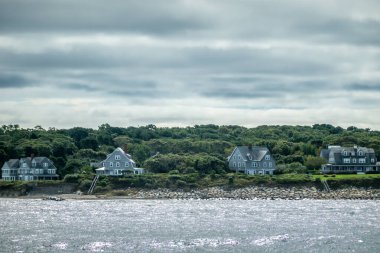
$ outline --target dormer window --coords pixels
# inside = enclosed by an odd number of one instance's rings
[[[357,162],[356,158],[353,158],[352,161],[352,163],[356,163]]]
[[[343,151],[343,155],[346,156],[348,155],[348,152],[347,151]]]
[[[265,160],[270,160],[270,155],[266,155],[265,158]]]
[[[364,152],[360,150],[359,152],[358,150],[358,154],[359,156],[363,156],[364,154]]]
[[[113,162],[110,162],[109,166],[110,164],[110,167],[113,167]]]
[[[129,163],[127,162],[125,162],[125,167],[129,167]]]
[[[25,164],[24,162],[22,165],[23,168],[26,168],[27,166],[26,162]]]
[[[36,162],[34,160],[32,163],[33,168],[34,167],[36,167]]]
[[[116,162],[116,167],[120,167],[120,163],[118,162]]]
[[[371,158],[371,163],[375,163],[375,159],[373,158]]]
[[[115,155],[115,160],[120,160],[120,155]]]
[[[247,156],[249,160],[252,160],[252,157],[248,152]]]
[[[48,163],[44,162],[46,163],[43,163],[43,167],[48,167]]]

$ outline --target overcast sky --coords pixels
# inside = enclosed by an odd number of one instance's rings
[[[88,0],[38,1],[0,0],[0,124],[20,124],[23,128],[36,126],[66,128],[77,126],[96,128],[105,122],[115,126],[136,126],[150,124],[161,126],[185,126],[197,124],[234,124],[246,126],[289,124],[294,125],[311,125],[317,123],[327,123],[344,127],[351,125],[380,130],[380,0],[321,0],[317,1],[225,0],[172,0],[100,1]]]

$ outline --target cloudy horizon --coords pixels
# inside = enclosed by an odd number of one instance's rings
[[[176,0],[132,1],[47,1],[0,0],[0,124],[18,124],[25,128],[36,126],[66,128],[77,126],[96,128],[105,122],[115,126],[134,126],[152,124],[159,126],[186,126],[200,124],[239,125],[250,127],[261,125],[309,125],[325,123],[343,127],[353,126],[380,130],[380,64],[380,0],[301,1],[292,0],[280,1]]]

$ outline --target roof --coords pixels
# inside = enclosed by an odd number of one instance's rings
[[[54,167],[54,165],[52,161],[49,158],[45,157],[32,157],[34,158],[28,157],[22,157],[24,158],[16,159],[11,159],[8,161],[7,162],[9,167],[12,168],[18,168],[22,165],[19,163],[26,163],[30,168],[32,164],[32,162],[34,162],[38,165],[40,165],[44,162],[48,162],[49,167]]]
[[[260,146],[251,147],[251,148],[247,146],[237,146],[236,149],[240,152],[244,159],[245,159],[250,156],[252,157],[252,160],[261,161],[264,157],[269,151],[267,147],[258,147]]]
[[[329,154],[331,157],[331,153],[342,153],[345,151],[347,151],[349,153],[357,152],[359,151],[363,151],[364,154],[373,154],[375,153],[373,148],[359,147],[353,146],[355,147],[349,147],[333,146],[329,146],[329,148],[327,149],[323,149],[321,152],[321,156],[324,155],[323,157],[328,157]]]

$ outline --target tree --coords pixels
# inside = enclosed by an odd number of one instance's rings
[[[320,157],[313,156],[309,156],[306,158],[305,165],[309,171],[310,170],[321,169],[321,165],[324,164],[326,164],[326,160],[324,158]]]

